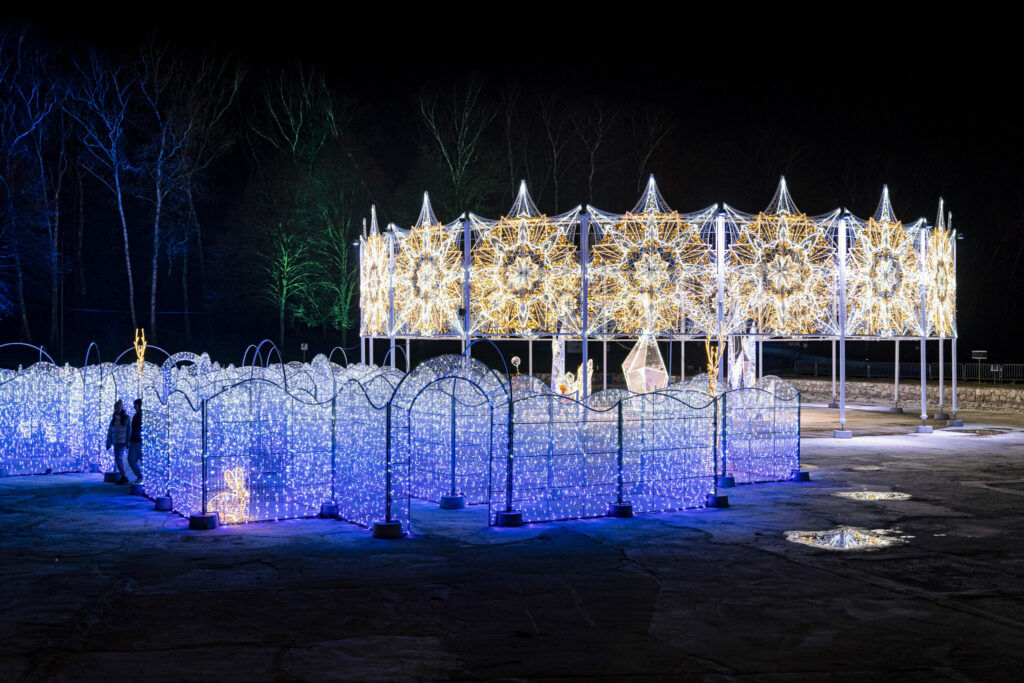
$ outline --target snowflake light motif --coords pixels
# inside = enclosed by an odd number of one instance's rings
[[[905,228],[895,217],[886,185],[875,215],[862,225],[859,221],[854,223],[856,240],[848,251],[847,282],[847,334],[862,336],[886,337],[920,334],[920,291],[921,277],[918,253],[915,248],[918,230]]]
[[[395,257],[394,272],[394,308],[396,320],[396,332],[426,336],[436,336],[448,334],[461,334],[463,327],[459,312],[462,302],[463,265],[459,242],[462,231],[457,222],[449,225],[439,223],[431,207],[428,195],[424,193],[423,205],[417,223],[407,232],[392,228],[398,240],[399,252]]]
[[[632,211],[622,215],[607,214],[588,206],[588,211],[600,236],[593,246],[588,269],[588,314],[592,331],[647,335],[683,330],[686,317],[701,307],[714,309],[706,299],[714,291],[706,286],[706,275],[711,264],[711,246],[701,238],[701,231],[714,212],[714,207],[694,215],[683,215],[669,208],[660,193],[652,174],[644,195]]]
[[[806,335],[831,333],[833,326],[830,315],[835,276],[834,260],[835,254],[826,237],[827,227],[833,224],[839,215],[838,211],[823,217],[812,218],[796,210],[783,177],[769,208],[753,217],[745,217],[730,209],[734,221],[740,225],[735,241],[730,245],[726,284],[729,303],[743,311],[743,315],[757,332],[778,335]]]
[[[952,216],[950,215],[948,224],[944,221],[942,200],[940,200],[938,217],[935,228],[930,232],[926,249],[926,265],[927,281],[926,294],[927,320],[931,332],[934,336],[946,338],[956,336],[956,282],[953,249],[955,234],[952,228]]]
[[[389,257],[388,248],[385,238],[380,234],[377,222],[375,207],[371,207],[371,225],[369,234],[360,238],[362,250],[360,269],[360,305],[363,310],[361,335],[388,334],[389,318]]]
[[[538,211],[522,182],[516,201],[506,217],[493,221],[470,214],[478,239],[471,252],[471,320],[474,331],[489,334],[513,334],[527,337],[567,331],[579,331],[579,297],[581,289],[581,274],[577,247],[570,238],[570,232],[577,219],[579,208],[562,215],[549,218]]]

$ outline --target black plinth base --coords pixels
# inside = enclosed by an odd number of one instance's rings
[[[706,507],[713,508],[725,508],[729,507],[728,496],[722,495],[708,494],[706,498]]]
[[[373,528],[373,537],[380,539],[396,539],[401,538],[403,534],[401,522],[397,521],[392,521],[388,522],[375,522]]]
[[[216,529],[219,523],[219,516],[217,512],[191,515],[189,519],[189,529],[194,530],[209,530]]]
[[[519,527],[523,525],[523,520],[522,513],[518,511],[504,511],[498,512],[496,522],[497,526],[508,527]]]
[[[464,496],[458,495],[446,495],[441,497],[439,506],[441,509],[450,510],[464,509],[466,505]]]
[[[624,502],[622,503],[613,503],[609,505],[608,512],[608,516],[619,518],[633,518],[633,505],[629,502]]]

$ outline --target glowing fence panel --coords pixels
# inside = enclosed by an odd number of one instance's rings
[[[170,414],[168,404],[161,400],[157,389],[153,387],[144,387],[142,396],[144,404],[142,423],[142,450],[143,456],[140,464],[147,493],[153,498],[164,494],[170,489],[170,460],[172,452],[176,445],[169,441]]]
[[[415,400],[410,411],[411,493],[413,497],[437,502],[444,495],[463,495],[469,504],[488,502],[487,475],[491,444],[491,408],[486,396],[470,382],[456,378],[452,380],[443,380],[424,389]]]
[[[722,438],[725,455],[724,462],[725,472],[734,476],[738,483],[747,483],[788,480],[795,469],[799,469],[799,393],[780,381],[777,391],[755,388],[743,389],[727,392],[721,396],[725,419]]]
[[[707,398],[692,405],[673,395],[659,394],[643,394],[622,401],[623,497],[633,504],[635,512],[666,511],[704,506],[707,494],[715,492],[714,403]]]
[[[48,363],[38,363],[12,374],[0,387],[0,470],[9,475],[77,471],[83,468],[81,450],[73,450],[72,446],[78,439],[79,422],[77,414],[73,414],[73,401],[74,372],[70,367],[60,368]]]
[[[614,449],[609,452],[607,430],[614,430],[614,423],[594,417],[600,414],[573,400],[555,396],[537,396],[516,401],[513,405],[513,439],[512,508],[522,511],[525,522],[600,516],[606,513],[608,503],[614,499]],[[594,447],[594,452],[588,452],[588,444]],[[498,510],[492,506],[492,519]],[[499,473],[492,469],[492,476]]]
[[[171,496],[174,510],[184,515],[197,514],[202,511],[203,497],[203,462],[203,430],[201,406],[190,401],[187,395],[179,391],[175,391],[168,396],[165,408],[168,416],[167,431],[168,454],[167,493]]]
[[[207,401],[206,420],[206,478],[207,511],[219,511],[222,521],[227,523],[313,516],[330,495],[331,435],[331,403],[309,403],[293,396],[277,385],[266,381],[249,381],[228,389]]]
[[[340,385],[337,397],[335,432],[337,454],[335,470],[335,491],[334,500],[338,505],[340,518],[367,527],[385,517],[387,481],[387,412],[385,404],[393,389],[380,378],[366,387],[353,380]],[[382,398],[379,402],[372,401],[376,397]],[[386,393],[387,397],[379,396]]]

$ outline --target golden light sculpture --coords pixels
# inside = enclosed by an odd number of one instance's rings
[[[956,286],[954,256],[953,249],[955,234],[950,225],[946,225],[943,215],[941,199],[937,224],[928,236],[926,250],[926,293],[927,321],[932,335],[945,338],[956,336],[955,318]]]
[[[632,211],[620,216],[601,212],[588,206],[588,211],[599,235],[592,247],[588,270],[588,314],[591,331],[642,335],[680,332],[685,329],[685,320],[695,308],[707,308],[707,276],[713,246],[701,238],[701,232],[712,216],[714,208],[687,217],[668,208],[651,175],[644,195]]]
[[[847,286],[847,335],[886,337],[920,334],[920,296],[921,274],[919,254],[917,249],[918,231],[914,228],[907,229],[894,217],[887,186],[885,188],[876,214],[865,223],[854,222],[855,239],[850,247],[846,278]]]
[[[138,374],[140,378],[144,375],[144,368],[145,360],[144,360],[147,344],[145,337],[144,328],[137,328],[135,334],[134,346],[137,358],[136,362]]]
[[[834,332],[831,309],[836,277],[835,252],[827,238],[827,229],[838,217],[838,211],[821,218],[812,218],[798,211],[792,201],[783,178],[769,208],[751,217],[743,217],[734,211],[740,226],[735,241],[730,245],[726,282],[727,296],[732,304],[739,307],[754,332],[779,336],[829,334]]]
[[[220,521],[224,523],[241,523],[249,520],[249,506],[250,494],[246,481],[245,468],[239,467],[223,471],[224,481],[227,491],[219,493],[212,497],[208,506],[208,510],[218,512]]]
[[[580,331],[581,272],[578,248],[571,238],[571,230],[577,219],[579,208],[551,218],[538,212],[523,182],[515,203],[507,216],[492,221],[470,214],[478,239],[471,252],[470,284],[471,324],[474,333],[531,337],[540,335]]]
[[[409,231],[401,231],[393,227],[392,231],[396,236],[398,249],[394,263],[394,299],[395,333],[424,336],[462,334],[463,324],[459,312],[462,305],[464,272],[461,245],[463,232],[458,222],[448,225],[441,224],[434,215],[426,192],[419,219]]]
[[[371,225],[369,234],[361,237],[360,290],[360,303],[362,311],[362,324],[360,335],[384,335],[389,333],[389,253],[386,239],[379,231],[374,206],[371,210]]]

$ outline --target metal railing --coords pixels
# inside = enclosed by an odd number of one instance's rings
[[[968,362],[955,364],[958,380],[967,382],[996,383],[1024,382],[1024,364],[995,364],[985,361],[980,364]],[[892,379],[895,375],[895,362],[847,361],[846,374],[847,378]],[[831,361],[796,360],[792,371],[794,375],[824,378],[832,378]],[[920,363],[900,362],[899,367],[900,378],[909,380],[920,379]],[[939,379],[939,363],[927,363],[926,368],[926,379]],[[943,369],[943,375],[947,380],[951,378],[954,364],[945,362]]]

